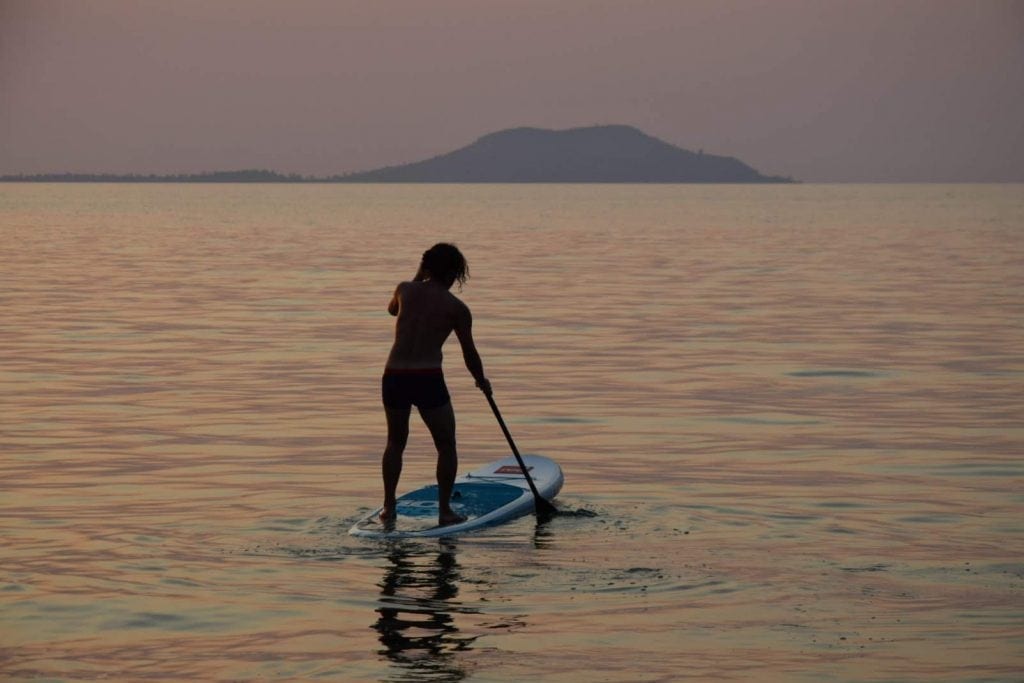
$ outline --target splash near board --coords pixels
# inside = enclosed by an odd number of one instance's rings
[[[451,536],[506,522],[532,512],[535,506],[535,499],[515,457],[510,456],[479,468],[456,479],[451,500],[452,508],[459,514],[468,517],[465,521],[452,525],[438,526],[437,485],[424,486],[397,498],[397,517],[393,526],[384,524],[379,520],[380,508],[355,524],[348,532],[355,536],[378,538],[428,537]],[[551,459],[537,455],[523,455],[523,460],[541,496],[549,500],[559,492],[564,480],[561,468]]]

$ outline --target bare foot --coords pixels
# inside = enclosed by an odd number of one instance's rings
[[[396,511],[394,506],[384,506],[379,514],[379,518],[382,524],[388,527],[393,527],[395,523]]]
[[[441,526],[446,526],[460,523],[466,521],[467,517],[454,512],[453,510],[448,512],[439,514],[438,525]]]

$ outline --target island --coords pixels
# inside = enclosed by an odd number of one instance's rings
[[[605,125],[557,130],[523,127],[491,133],[462,148],[420,161],[361,172],[324,177],[285,175],[266,170],[226,171],[185,175],[52,174],[3,176],[0,181],[13,182],[233,182],[286,183],[309,182],[354,183],[791,183],[791,178],[763,175],[738,159],[679,148],[628,125]]]
[[[483,136],[472,144],[452,152],[414,163],[336,177],[340,182],[403,183],[746,183],[793,182],[787,178],[764,176],[735,158],[689,151],[672,145],[630,126],[609,125],[557,130],[534,128],[515,128]]]

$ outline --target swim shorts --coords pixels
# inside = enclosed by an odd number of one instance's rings
[[[420,409],[430,409],[443,406],[451,400],[440,368],[424,368],[396,369],[386,368],[382,380],[382,399],[385,407],[395,409],[409,409],[414,404]]]

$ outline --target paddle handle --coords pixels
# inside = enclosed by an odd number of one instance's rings
[[[506,425],[494,400],[492,395],[485,394],[489,404],[506,439],[514,455],[535,498],[536,505],[539,512],[550,513],[556,511],[553,505],[542,497],[535,485]]]

